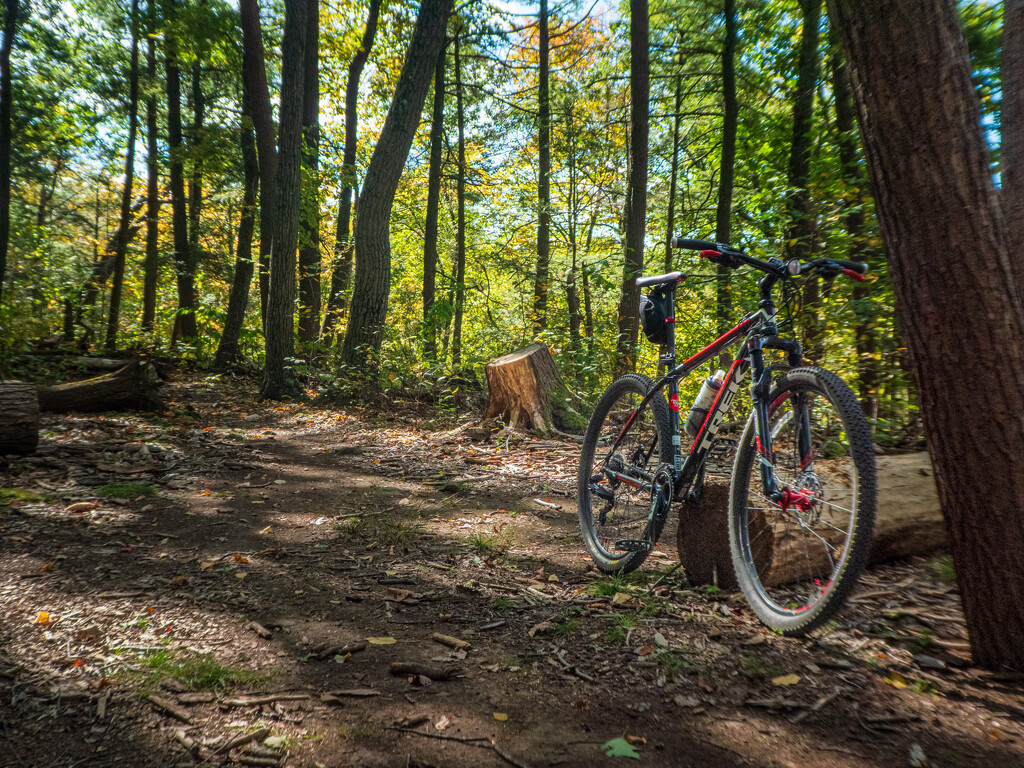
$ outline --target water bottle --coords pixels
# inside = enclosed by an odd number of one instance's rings
[[[706,419],[709,410],[721,388],[725,375],[724,370],[718,370],[713,376],[706,379],[703,384],[697,397],[694,402],[684,426],[684,430],[690,437],[695,437]]]

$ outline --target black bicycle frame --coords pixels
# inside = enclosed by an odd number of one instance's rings
[[[672,473],[676,499],[689,490],[706,460],[722,421],[747,374],[751,373],[752,384],[750,388],[756,422],[757,449],[765,461],[760,462],[763,490],[767,498],[777,502],[782,496],[772,469],[772,437],[768,418],[771,369],[764,367],[763,349],[777,349],[788,352],[788,364],[795,367],[803,364],[799,342],[779,338],[775,317],[776,309],[771,297],[771,290],[777,280],[775,275],[767,275],[760,282],[761,301],[757,310],[745,316],[740,322],[709,345],[678,365],[675,352],[675,317],[668,319],[668,339],[665,345],[667,353],[659,358],[659,364],[667,367],[667,373],[657,381],[634,412],[639,412],[666,387],[671,414]],[[684,462],[681,447],[679,392],[678,382],[741,338],[745,339],[732,363]],[[614,454],[631,421],[631,417],[608,453],[608,458]],[[668,285],[670,304],[674,309],[675,283]],[[620,479],[635,483],[623,475]]]

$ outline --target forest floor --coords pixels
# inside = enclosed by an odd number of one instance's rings
[[[629,766],[632,755],[649,766],[1024,766],[1024,683],[969,667],[960,602],[945,559],[918,560],[871,569],[839,619],[805,639],[784,639],[761,628],[738,595],[686,587],[679,571],[667,576],[675,551],[661,545],[636,580],[610,580],[593,571],[578,536],[573,487],[578,446],[438,422],[400,403],[390,412],[341,411],[298,404],[258,404],[252,381],[184,378],[166,384],[167,412],[45,417],[39,451],[0,470],[0,766],[185,766],[231,764],[274,766]],[[392,675],[395,661],[435,668]]]

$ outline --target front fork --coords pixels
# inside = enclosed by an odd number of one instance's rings
[[[797,367],[803,363],[799,342],[781,339],[773,334],[759,336],[748,340],[748,350],[752,373],[751,395],[755,420],[755,440],[760,468],[763,492],[766,497],[776,503],[785,503],[789,489],[780,488],[774,473],[773,438],[769,415],[772,370],[764,365],[763,352],[765,348],[779,349],[788,352],[787,361],[791,367]],[[792,404],[794,416],[798,420],[797,447],[801,457],[808,457],[811,452],[810,427],[806,399],[800,395],[794,395]]]

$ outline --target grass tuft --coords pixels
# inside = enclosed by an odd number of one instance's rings
[[[118,482],[104,485],[97,489],[97,495],[103,498],[109,498],[132,499],[141,496],[149,496],[155,494],[155,489],[150,485],[142,483],[128,482]]]
[[[265,685],[270,678],[253,670],[222,665],[211,654],[183,653],[171,648],[165,648],[146,652],[139,657],[130,674],[141,678],[144,687],[153,686],[163,679],[172,678],[193,689],[219,690],[233,685],[256,686]]]

